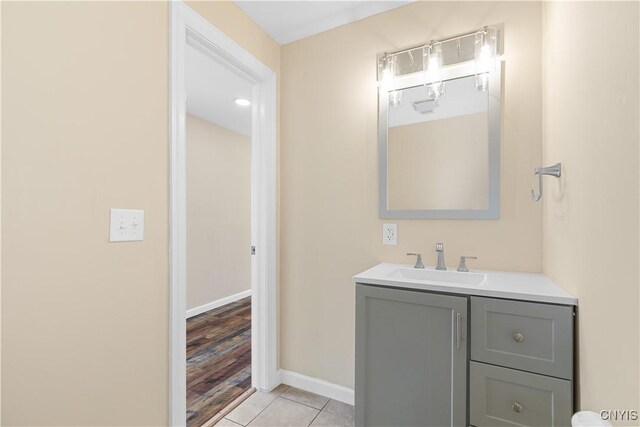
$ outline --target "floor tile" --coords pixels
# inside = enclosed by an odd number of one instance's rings
[[[250,396],[226,416],[227,419],[244,426],[248,424],[270,404],[279,396],[289,388],[288,386],[281,384],[270,392],[264,393],[266,392],[257,391]]]
[[[306,427],[310,424],[319,412],[319,411],[310,407],[287,399],[279,396],[277,399],[255,418],[249,425],[251,427]]]
[[[350,405],[334,400],[330,400],[311,424],[311,426],[324,427],[347,427],[354,426],[354,407]]]
[[[241,425],[234,422],[225,418],[224,418],[214,425],[217,427],[242,427]]]
[[[326,405],[329,400],[329,398],[305,391],[292,387],[291,387],[283,393],[282,396],[283,397],[293,401],[307,405],[317,409],[322,409]]]
[[[280,395],[289,389],[290,387],[284,384],[280,384],[270,392],[268,393],[273,394],[274,394],[278,396]]]

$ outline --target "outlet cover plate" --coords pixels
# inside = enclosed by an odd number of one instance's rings
[[[397,224],[388,224],[384,223],[383,226],[383,245],[397,245]]]
[[[143,241],[144,237],[144,210],[116,209],[110,209],[110,242]]]

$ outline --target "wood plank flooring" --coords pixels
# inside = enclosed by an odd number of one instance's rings
[[[251,387],[251,297],[247,297],[235,302],[218,308],[191,318],[187,320],[187,427],[199,427],[239,396]]]

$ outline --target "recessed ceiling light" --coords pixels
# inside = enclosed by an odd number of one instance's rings
[[[247,106],[251,105],[251,102],[249,100],[242,98],[236,98],[235,101],[236,104],[240,106]]]

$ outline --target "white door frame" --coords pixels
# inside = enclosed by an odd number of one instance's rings
[[[270,390],[279,384],[277,367],[276,282],[276,74],[244,49],[183,3],[175,0],[170,7],[170,61],[171,65],[170,88],[171,117],[170,168],[170,238],[169,242],[170,272],[170,342],[169,421],[172,426],[185,425],[186,421],[186,160],[186,93],[185,60],[187,45],[192,46],[222,63],[252,83],[251,214],[251,240],[257,251],[251,262],[252,312],[251,338],[252,352],[252,385],[258,389]]]

